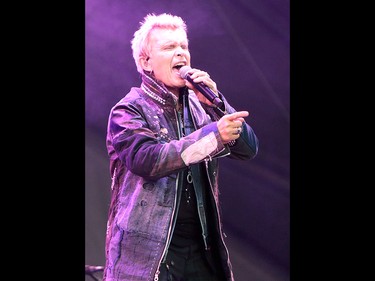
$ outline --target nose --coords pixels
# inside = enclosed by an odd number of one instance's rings
[[[180,47],[178,47],[176,51],[176,55],[182,57],[184,53],[184,50]]]

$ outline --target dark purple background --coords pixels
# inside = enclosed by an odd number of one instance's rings
[[[104,265],[104,240],[110,192],[109,170],[105,144],[107,118],[111,107],[128,92],[131,87],[140,85],[140,80],[132,55],[130,44],[133,34],[147,13],[171,13],[182,17],[187,22],[190,53],[192,57],[192,66],[207,71],[217,84],[219,89],[237,110],[247,110],[251,113],[247,120],[254,129],[260,141],[260,149],[257,158],[247,162],[225,159],[221,160],[220,183],[224,229],[228,236],[228,245],[233,264],[236,281],[289,281],[290,215],[290,103],[290,51],[289,0],[228,0],[184,1],[166,0],[162,1],[142,0],[86,0],[86,81],[85,85],[86,139],[86,194],[85,198],[86,218],[86,248],[85,263],[92,265]]]

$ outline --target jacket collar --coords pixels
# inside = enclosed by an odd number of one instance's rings
[[[142,73],[142,80],[141,87],[144,92],[151,98],[163,105],[171,103],[175,106],[177,104],[178,100],[178,99],[173,93],[168,90],[162,82],[158,81],[148,73],[144,73],[143,75]]]

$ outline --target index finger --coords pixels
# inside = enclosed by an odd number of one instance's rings
[[[227,115],[227,118],[232,121],[239,118],[247,117],[249,114],[249,112],[247,111],[240,111],[230,114]]]

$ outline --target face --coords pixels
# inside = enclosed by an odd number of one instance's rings
[[[150,53],[149,57],[142,60],[143,69],[153,72],[156,79],[164,83],[165,86],[174,94],[178,95],[178,89],[185,86],[185,80],[180,77],[179,70],[184,65],[190,65],[190,53],[188,49],[188,41],[186,32],[180,28],[175,30],[158,28],[151,31],[149,43],[150,45]]]

